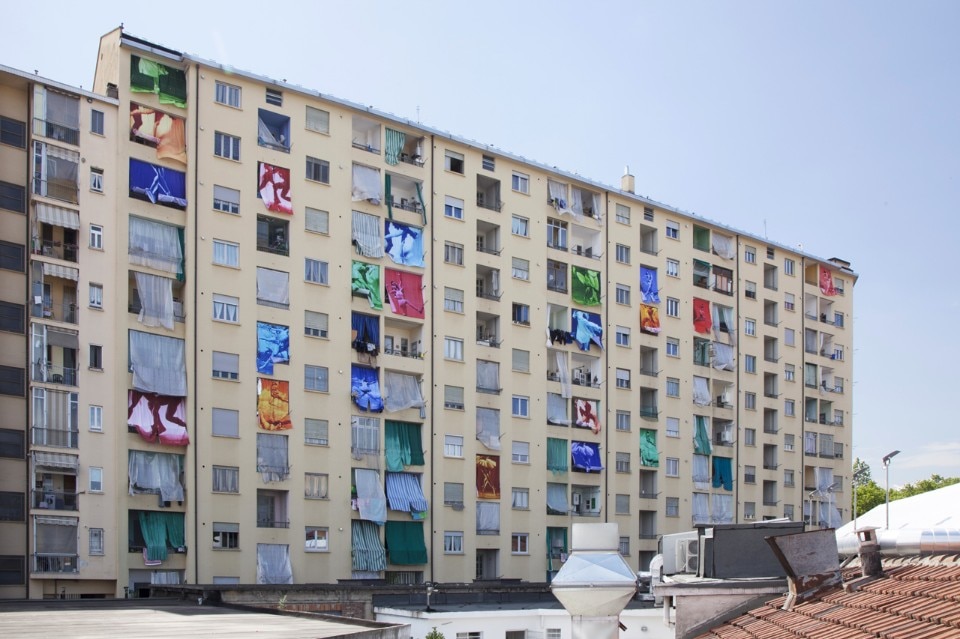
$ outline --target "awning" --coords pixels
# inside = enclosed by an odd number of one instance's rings
[[[37,220],[41,222],[69,229],[79,229],[80,225],[79,212],[61,207],[43,203],[36,203]]]
[[[47,344],[50,346],[57,346],[69,349],[79,349],[79,345],[78,334],[74,332],[67,332],[48,328],[47,333]]]
[[[77,474],[79,467],[79,459],[77,455],[39,451],[34,451],[34,464],[36,468],[42,468],[58,470],[70,470]]]
[[[70,267],[63,266],[46,262],[43,262],[43,272],[45,276],[50,276],[77,281],[79,280],[79,269]]]

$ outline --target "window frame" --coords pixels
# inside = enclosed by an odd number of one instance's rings
[[[103,285],[98,283],[94,283],[90,282],[88,288],[88,304],[91,309],[103,310]]]
[[[327,393],[329,392],[329,367],[310,364],[304,364],[304,391]]]
[[[305,179],[311,182],[328,185],[330,184],[330,165],[329,161],[309,156],[305,156]]]
[[[511,555],[529,555],[529,533],[511,533]]]
[[[512,191],[523,194],[529,195],[529,187],[530,175],[517,171],[512,171],[511,183]]]
[[[216,79],[215,84],[214,98],[215,103],[239,109],[242,108],[242,88]]]
[[[241,143],[241,137],[220,131],[214,131],[214,156],[238,162],[240,161]]]

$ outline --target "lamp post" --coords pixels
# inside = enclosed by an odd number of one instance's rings
[[[889,466],[893,457],[900,453],[900,450],[895,450],[882,458],[882,462],[885,469],[886,499],[886,524],[885,529],[889,530],[889,500],[890,496],[889,479]]]
[[[859,488],[858,480],[867,472],[867,468],[861,468],[860,470],[855,472],[852,477],[853,491],[853,528],[855,535],[857,530],[857,518],[858,514],[857,501],[858,488]]]

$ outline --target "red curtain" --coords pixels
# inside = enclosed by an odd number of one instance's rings
[[[708,334],[711,332],[712,324],[709,302],[706,300],[695,298],[693,300],[693,320],[695,331],[698,333]]]
[[[819,285],[821,293],[826,296],[835,296],[837,293],[834,284],[832,273],[832,271],[820,264],[819,269]]]
[[[385,290],[392,310],[395,314],[424,319],[424,306],[422,286],[422,275],[393,269],[385,268]]]
[[[258,187],[258,192],[267,209],[273,212],[291,214],[293,213],[290,190],[291,186],[289,169],[276,166],[262,162],[259,164]]]

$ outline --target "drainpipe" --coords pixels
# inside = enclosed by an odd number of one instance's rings
[[[193,348],[194,364],[193,369],[192,408],[194,429],[193,462],[193,479],[194,489],[193,493],[194,539],[193,547],[194,569],[194,583],[199,583],[199,532],[198,477],[198,450],[200,438],[198,426],[199,420],[196,363],[197,359],[198,329],[199,322],[196,317],[196,310],[198,306],[198,296],[196,270],[198,262],[198,239],[199,210],[198,203],[199,173],[196,163],[199,134],[199,124],[201,100],[198,99],[199,93],[200,65],[195,63],[195,88],[194,93],[196,108],[196,112],[194,116],[194,141],[192,150],[194,179],[193,206],[194,211],[193,234],[194,260],[193,295],[194,299],[193,314],[193,333],[194,343]],[[185,278],[184,285],[188,284],[185,270]]]

